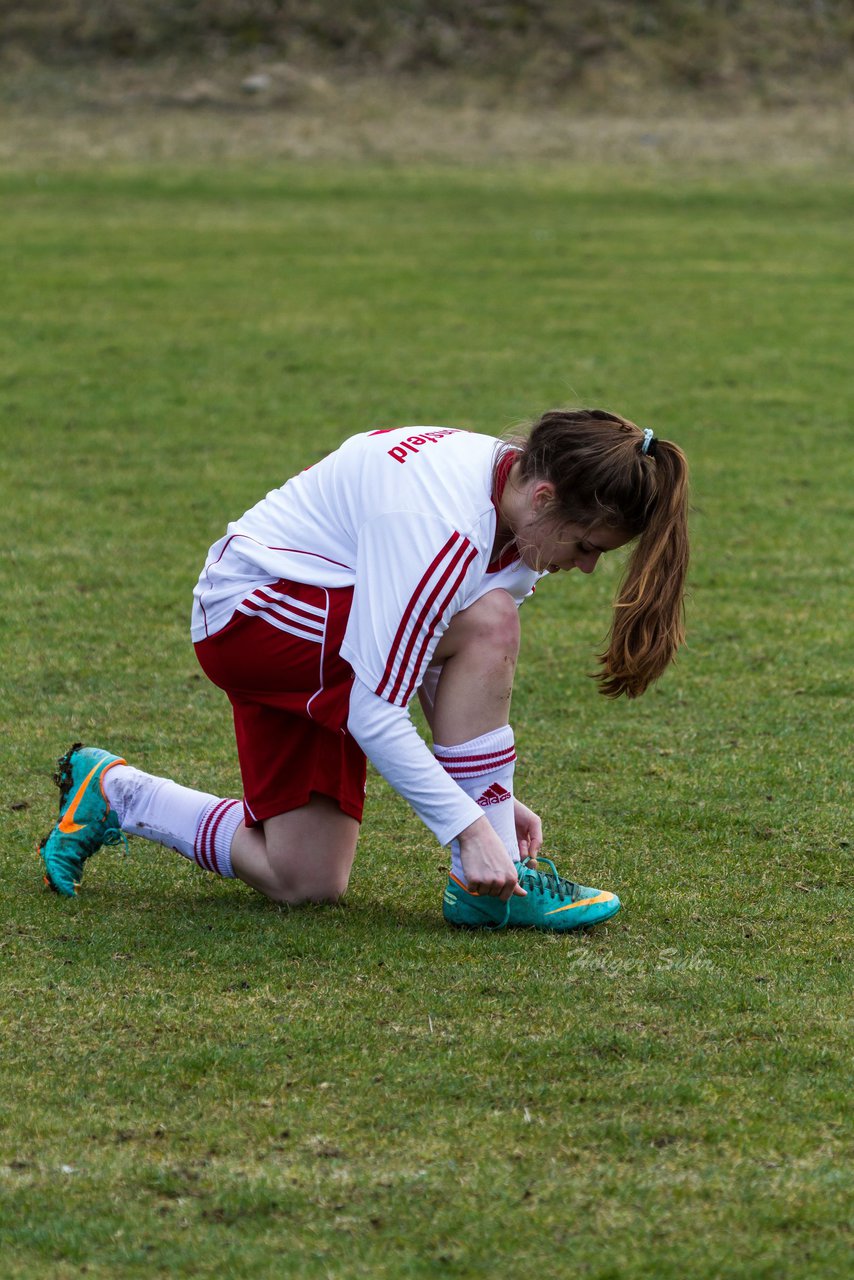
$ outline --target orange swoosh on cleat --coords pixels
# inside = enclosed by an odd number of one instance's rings
[[[569,904],[545,913],[548,916],[569,910],[600,902],[612,901],[616,896],[608,891],[603,891],[595,896]]]
[[[100,766],[100,760],[92,769],[78,789],[69,807],[59,821],[58,828],[64,834],[72,834],[82,829],[87,824],[78,824],[73,821],[76,811],[90,782]]]

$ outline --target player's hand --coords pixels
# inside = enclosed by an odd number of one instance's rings
[[[482,817],[459,834],[461,860],[469,892],[497,897],[505,902],[513,895],[526,896],[525,891],[520,887],[514,863],[501,840],[486,818]]]
[[[540,817],[514,798],[514,811],[515,827],[519,850],[519,860],[534,865],[543,843],[542,823]]]

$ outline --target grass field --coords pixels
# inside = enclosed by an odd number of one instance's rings
[[[529,1277],[842,1277],[850,1274],[850,901],[843,888],[850,852],[851,591],[851,180],[838,172],[680,172],[269,165],[32,168],[23,162],[0,173],[0,377],[8,554],[3,559],[2,1057],[0,1061],[0,1243],[5,1277]],[[54,819],[53,760],[76,738],[110,747],[141,766],[225,795],[239,788],[227,704],[200,676],[187,639],[190,592],[211,540],[263,493],[358,429],[437,422],[497,433],[556,403],[607,404],[683,444],[693,464],[696,503],[689,648],[661,684],[636,704],[607,704],[590,680],[619,566],[547,584],[523,610],[524,649],[514,705],[520,796],[545,816],[548,843],[566,874],[619,891],[624,912],[588,936],[454,934],[440,920],[445,854],[378,777],[371,777],[365,829],[349,895],[336,909],[284,910],[139,841],[90,862],[79,899],[62,901],[45,890],[33,845]]]

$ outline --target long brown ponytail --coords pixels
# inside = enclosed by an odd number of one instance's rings
[[[536,422],[522,448],[521,471],[523,480],[535,476],[550,480],[555,485],[555,500],[551,514],[564,521],[590,526],[604,524],[637,537],[616,599],[607,648],[599,657],[602,669],[598,675],[601,693],[609,697],[637,697],[664,672],[684,640],[684,592],[689,557],[688,534],[688,466],[683,452],[669,441],[653,438],[644,453],[645,432],[629,420],[596,408],[548,412]]]

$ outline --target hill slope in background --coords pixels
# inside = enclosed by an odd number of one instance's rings
[[[702,90],[784,103],[833,97],[850,84],[854,45],[854,11],[847,0],[651,0],[640,6],[631,0],[467,0],[396,0],[123,0],[0,0],[0,49],[7,64],[29,59],[61,65],[81,61],[154,62],[164,57],[223,58],[239,55],[286,60],[316,69],[418,76],[439,71],[502,81],[508,87],[546,99],[580,90],[607,95],[610,89]]]

